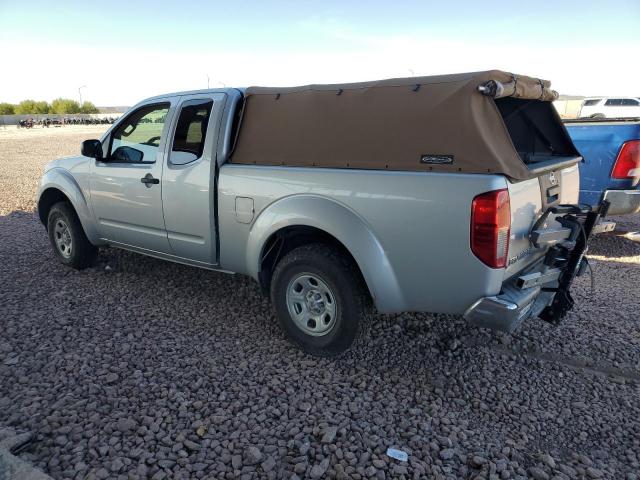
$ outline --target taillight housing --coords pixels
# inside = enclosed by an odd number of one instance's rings
[[[637,183],[640,178],[640,140],[632,140],[624,143],[621,148],[616,159],[611,175],[611,178],[616,179],[630,179]]]
[[[507,261],[510,232],[511,217],[509,193],[507,189],[501,189],[480,194],[473,199],[471,217],[471,250],[483,263],[492,268],[505,268]]]

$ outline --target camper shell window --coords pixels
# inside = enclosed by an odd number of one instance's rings
[[[571,157],[579,155],[560,120],[551,102],[545,102],[534,100],[528,100],[510,97],[495,99],[495,101],[516,150],[522,161],[527,165],[549,160],[552,157],[564,156]]]

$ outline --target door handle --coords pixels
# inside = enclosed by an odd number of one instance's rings
[[[154,178],[151,174],[147,174],[139,180],[149,188],[154,184],[159,184],[159,179]]]

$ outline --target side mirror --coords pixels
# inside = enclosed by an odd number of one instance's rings
[[[100,140],[92,139],[90,140],[86,140],[82,142],[81,151],[81,155],[92,158],[102,159],[103,155],[102,145]]]
[[[141,151],[132,147],[126,146],[120,146],[113,151],[109,159],[110,161],[132,163],[140,163],[143,161],[144,153]]]

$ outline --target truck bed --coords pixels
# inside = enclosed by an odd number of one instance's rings
[[[397,303],[377,306],[381,312],[396,312],[409,310],[448,313],[461,313],[482,295],[493,295],[499,292],[505,275],[504,269],[488,269],[470,250],[469,214],[473,198],[480,193],[506,187],[505,176],[412,172],[256,166],[226,164],[221,167],[219,179],[219,219],[221,267],[229,271],[248,272],[247,259],[251,262],[251,236],[265,224],[272,228],[282,228],[288,225],[309,224],[340,238],[348,238],[346,247],[357,256],[365,242],[352,225],[340,223],[340,212],[345,209],[359,218],[366,229],[377,238],[389,261],[389,265],[358,263],[371,274],[387,282],[389,291],[398,292],[402,299]],[[286,207],[287,202],[308,202],[304,209],[308,218],[288,217],[285,223],[273,225],[268,215],[281,203],[284,211],[301,209]],[[253,197],[255,214],[252,224],[238,222],[235,197]],[[322,211],[315,211],[314,201],[319,205]],[[374,298],[384,296],[373,291]],[[332,212],[328,201],[336,207]],[[270,207],[265,215],[261,215],[266,207]]]

